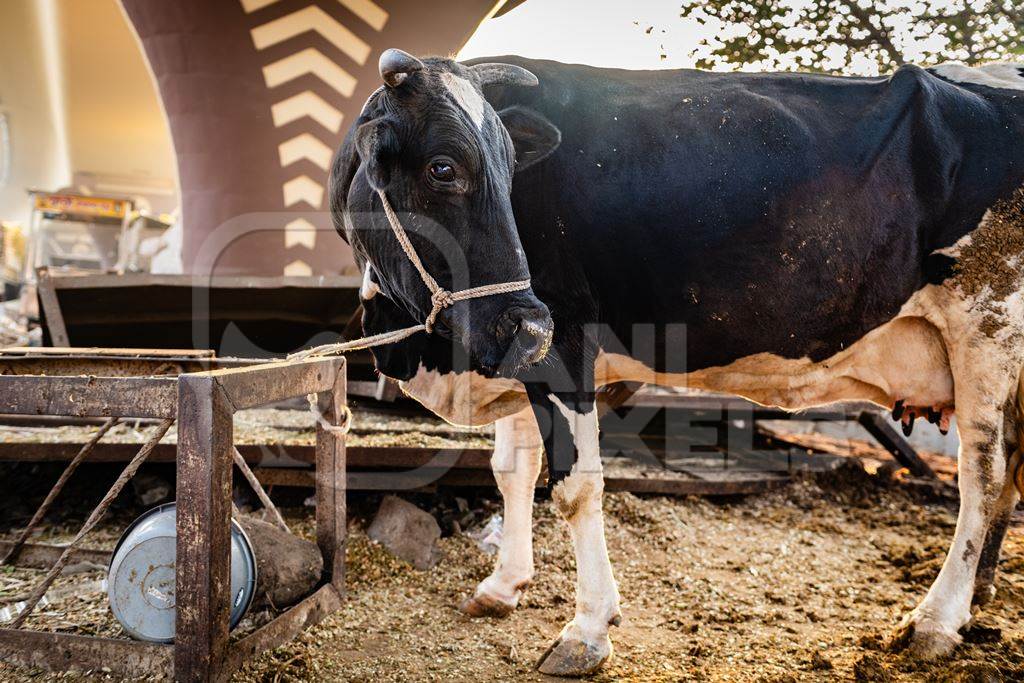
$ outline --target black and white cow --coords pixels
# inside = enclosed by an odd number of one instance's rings
[[[843,400],[866,400],[896,410],[909,425],[920,414],[947,425],[955,407],[961,444],[959,479],[962,502],[953,544],[937,580],[900,630],[901,641],[926,658],[951,651],[975,604],[990,599],[996,557],[1018,494],[1015,487],[1019,379],[1024,362],[1024,76],[1019,65],[903,67],[889,78],[844,78],[803,74],[721,74],[689,70],[652,72],[603,69],[510,57],[464,64],[388,51],[381,60],[386,86],[370,98],[335,160],[331,195],[334,220],[364,268],[364,332],[376,333],[421,323],[430,309],[429,294],[388,231],[377,192],[386,192],[433,276],[448,288],[532,278],[532,290],[458,303],[442,312],[434,332],[374,350],[377,368],[438,414],[462,425],[498,421],[494,469],[506,508],[504,537],[496,568],[462,607],[471,616],[511,612],[532,576],[531,514],[541,441],[547,454],[551,495],[570,527],[579,576],[575,616],[539,664],[544,673],[579,674],[596,669],[610,656],[609,626],[619,622],[619,597],[605,545],[595,388],[609,381],[632,380],[734,393],[762,404],[797,409]],[[622,352],[636,325],[685,330],[685,341],[660,331],[645,358]],[[548,311],[555,336],[547,351]]]

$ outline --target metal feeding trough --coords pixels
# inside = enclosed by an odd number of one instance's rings
[[[176,531],[176,503],[167,503],[145,513],[132,523],[124,533],[115,548],[108,573],[107,590],[111,610],[126,632],[135,639],[168,644],[174,640],[176,613],[175,583]],[[257,571],[252,543],[237,521],[232,520],[230,573],[231,581],[231,605],[230,628],[237,626],[251,605],[255,594]]]
[[[346,378],[344,358],[321,358],[290,362],[226,364],[209,356],[172,363],[151,353],[120,349],[35,349],[16,352],[30,366],[10,362],[9,351],[0,355],[0,413],[13,415],[106,418],[99,430],[80,448],[15,541],[4,544],[0,564],[17,564],[22,553],[39,552],[39,545],[27,543],[33,529],[42,523],[69,479],[108,431],[124,417],[158,419],[150,438],[127,463],[68,545],[48,546],[47,572],[35,585],[12,621],[0,627],[0,659],[8,664],[52,670],[105,670],[127,679],[174,677],[175,681],[200,682],[227,680],[234,671],[263,651],[284,644],[340,607],[344,590]],[[311,591],[297,596],[299,602],[234,640],[228,631],[249,598],[233,586],[232,573],[245,565],[235,548],[239,532],[232,522],[233,470],[238,469],[284,533],[288,529],[233,441],[235,412],[312,394],[318,414],[316,448],[316,538],[322,565]],[[116,614],[136,636],[155,638],[161,634],[117,603],[123,567],[143,603],[143,590],[157,605],[136,605],[138,613],[170,613],[169,583],[173,575],[173,644],[35,630],[31,615],[74,557],[81,555],[81,544],[175,423],[178,431],[175,449],[177,509],[172,514],[162,508],[133,527],[119,546],[110,570]],[[255,581],[255,572],[239,585]]]

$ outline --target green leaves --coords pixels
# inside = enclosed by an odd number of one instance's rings
[[[971,64],[1011,58],[1024,53],[1024,6],[1015,0],[823,0],[684,0],[679,17],[694,19],[708,32],[693,55],[698,67],[725,69],[754,65],[767,70],[807,69],[866,75],[888,72],[906,62],[930,64],[953,60]]]

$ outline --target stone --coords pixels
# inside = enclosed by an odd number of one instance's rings
[[[393,555],[408,562],[418,570],[426,570],[435,566],[442,556],[436,544],[441,534],[440,528],[433,516],[397,496],[389,495],[384,498],[376,515],[367,532],[370,539],[379,543]]]

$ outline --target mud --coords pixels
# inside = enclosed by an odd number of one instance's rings
[[[803,481],[777,493],[714,504],[704,500],[607,494],[604,505],[610,552],[623,600],[623,623],[611,631],[617,654],[594,681],[973,681],[1024,680],[1024,528],[1016,517],[1011,524],[996,580],[997,596],[980,614],[951,658],[926,665],[884,648],[901,617],[921,599],[941,564],[954,527],[955,510],[923,500],[850,467],[822,479]],[[235,677],[235,681],[331,681],[550,680],[536,672],[533,665],[573,613],[574,565],[567,529],[550,501],[538,502],[535,524],[537,572],[517,611],[505,619],[469,619],[456,606],[491,569],[493,559],[458,529],[482,524],[486,515],[468,516],[440,541],[445,557],[433,570],[418,572],[369,541],[364,530],[374,505],[353,503],[348,552],[348,597],[341,611],[291,644],[257,658]],[[293,509],[285,513],[306,535],[314,528],[311,510]],[[43,674],[31,680],[106,680],[102,672],[61,678]],[[0,666],[0,680],[19,680],[37,673]],[[471,499],[467,509],[495,509]],[[415,500],[428,508],[439,496]]]
[[[1021,276],[1018,258],[1024,253],[1024,188],[1020,188],[1008,198],[999,202],[991,208],[977,229],[972,232],[970,243],[962,248],[954,268],[954,283],[968,296],[977,297],[983,294],[986,287],[991,288],[985,297],[987,303],[1002,302],[1019,289]],[[988,327],[998,324],[998,316],[989,312],[983,324]]]

